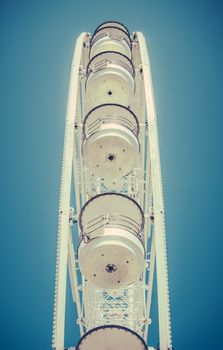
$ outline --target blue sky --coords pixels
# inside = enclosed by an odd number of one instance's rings
[[[214,348],[220,349],[222,328],[222,245],[223,241],[222,222],[222,198],[223,194],[222,175],[223,166],[222,149],[223,108],[222,79],[223,46],[222,5],[220,1],[137,1],[115,0],[108,2],[97,0],[93,2],[75,1],[22,1],[1,1],[1,143],[1,184],[1,261],[2,272],[1,279],[1,327],[2,333],[1,348],[44,350],[50,349],[53,305],[58,201],[66,105],[71,59],[76,38],[82,30],[92,32],[98,24],[109,19],[120,20],[132,31],[142,31],[148,40],[153,77],[158,119],[166,212],[166,221],[168,240],[168,254],[173,338],[174,348],[180,350]],[[78,334],[67,335],[67,342],[76,343]]]

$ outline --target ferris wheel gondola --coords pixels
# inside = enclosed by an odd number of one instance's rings
[[[116,103],[128,106],[135,92],[135,84],[134,77],[135,73],[133,64],[129,57],[119,52],[113,51],[103,51],[95,55],[89,62],[87,68],[86,91],[92,105],[94,106],[106,103]]]
[[[140,275],[143,269],[145,256],[145,250],[143,242],[143,236],[144,216],[142,210],[136,201],[126,196],[115,193],[104,193],[90,199],[83,207],[79,219],[79,223],[82,234],[78,250],[78,259],[79,267],[82,273],[87,280],[101,288],[120,288],[128,285],[135,281]]]
[[[120,53],[126,56],[131,60],[132,55],[131,51],[132,45],[129,31],[124,25],[118,22],[110,21],[104,23],[97,27],[91,38],[90,43],[90,58],[91,58],[101,52],[108,51],[115,51]]]
[[[107,325],[105,326],[100,326],[92,329],[86,333],[84,335],[79,341],[77,345],[76,350],[96,350],[94,349],[101,350],[149,350],[144,340],[137,333],[126,327],[113,325]]]
[[[83,128],[83,133],[84,139],[82,149],[83,159],[94,174],[103,178],[110,179],[116,179],[128,175],[136,165],[139,159],[140,147],[138,139],[139,129],[139,124],[137,118],[133,112],[122,105],[114,104],[103,104],[92,109],[87,115],[84,121]]]

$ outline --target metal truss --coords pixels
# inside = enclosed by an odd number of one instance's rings
[[[135,70],[136,93],[130,107],[137,116],[140,127],[139,139],[141,156],[137,165],[131,174],[115,182],[105,180],[90,173],[83,161],[81,149],[83,134],[83,121],[86,114],[89,110],[89,102],[85,93],[86,69],[89,52],[89,33],[82,33],[77,40],[71,68],[66,120],[61,185],[58,224],[58,236],[53,334],[53,348],[57,350],[64,350],[65,311],[67,266],[69,271],[69,277],[73,300],[76,305],[77,313],[77,320],[80,330],[80,335],[92,328],[104,324],[115,324],[125,326],[137,332],[147,341],[151,321],[150,316],[150,308],[152,300],[153,283],[155,269],[157,278],[159,327],[159,350],[172,349],[169,303],[168,280],[163,196],[156,114],[153,93],[150,65],[147,48],[143,34],[136,31],[132,36],[132,53]],[[125,194],[137,201],[143,210],[145,218],[144,239],[146,250],[146,259],[143,273],[139,281],[125,288],[108,290],[99,289],[83,278],[78,268],[77,247],[81,233],[76,223],[82,207],[86,201],[94,195],[112,191]],[[74,203],[71,199],[72,188],[74,188]]]

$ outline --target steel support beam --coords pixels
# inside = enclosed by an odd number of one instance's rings
[[[151,71],[149,58],[145,39],[142,33],[138,32],[137,35],[142,63],[142,69],[145,91],[145,99],[148,121],[148,126],[149,150],[151,161],[151,173],[153,197],[154,217],[155,239],[156,264],[157,278],[158,300],[159,328],[160,350],[172,349],[169,303],[168,278],[167,266],[166,247],[165,225],[164,216],[164,208],[160,160],[156,113],[153,90]]]
[[[70,82],[67,105],[65,132],[63,157],[60,196],[59,212],[58,223],[58,231],[57,256],[55,290],[54,316],[53,333],[53,348],[57,350],[64,350],[64,339],[65,317],[66,291],[67,267],[68,244],[69,222],[70,201],[72,166],[73,155],[74,133],[75,114],[77,107],[78,84],[79,80],[79,69],[81,60],[82,50],[85,33],[82,33],[77,40],[74,53],[70,76]]]

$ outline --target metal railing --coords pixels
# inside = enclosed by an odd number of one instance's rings
[[[100,130],[103,125],[110,124],[116,124],[126,128],[133,132],[136,137],[138,133],[138,129],[137,125],[135,125],[130,121],[126,118],[121,116],[116,115],[118,116],[106,116],[100,117],[96,120],[89,124],[87,128],[84,129],[84,134],[86,138],[90,137],[93,134]]]
[[[89,62],[86,69],[86,74],[87,78],[89,77],[90,73],[94,73],[102,69],[106,69],[109,64],[113,64],[118,65],[122,67],[128,71],[134,78],[135,74],[135,70],[132,62],[128,57],[123,54],[119,52],[113,51],[104,51],[104,52],[96,54]],[[100,57],[99,61],[95,62],[94,61],[99,57]],[[108,57],[104,57],[102,56],[107,56]],[[108,56],[109,53],[109,58]]]
[[[82,237],[84,236],[90,239],[90,236],[98,231],[101,231],[106,228],[117,228],[122,229],[131,233],[138,237],[143,243],[143,225],[139,223],[130,217],[124,216],[126,215],[114,214],[108,214],[106,215],[100,215],[95,218],[91,220],[86,224],[83,227]],[[98,234],[100,237],[100,232]]]

